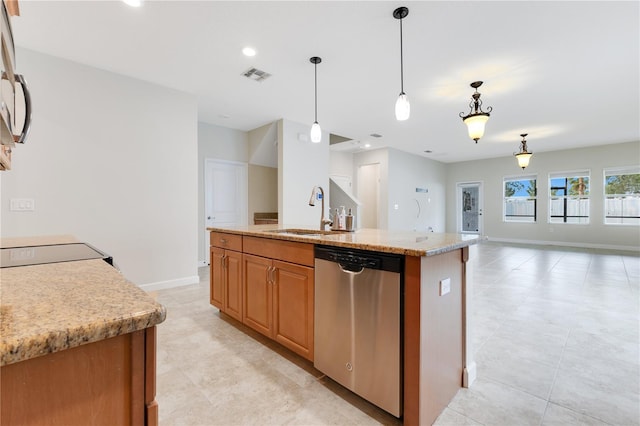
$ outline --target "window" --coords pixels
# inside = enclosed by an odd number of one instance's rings
[[[537,214],[537,197],[536,176],[520,176],[511,178],[504,178],[503,195],[503,220],[506,222],[536,222]]]
[[[589,224],[589,208],[590,204],[589,193],[590,188],[588,171],[579,171],[575,172],[563,172],[550,174],[549,185],[549,223]]]
[[[605,169],[604,174],[604,184],[605,224],[623,224],[640,225],[640,166],[633,167]]]

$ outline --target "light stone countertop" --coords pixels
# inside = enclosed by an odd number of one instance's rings
[[[88,260],[6,268],[0,269],[0,365],[6,365],[147,328],[163,322],[166,316],[165,307],[158,303],[144,291],[124,278],[120,272],[101,259]],[[48,238],[28,240],[31,245],[38,244],[76,242],[72,239]],[[15,246],[13,239],[0,244],[3,248]]]
[[[392,231],[377,229],[359,229],[353,232],[335,231],[322,231],[315,229],[318,234],[312,235],[298,235],[286,233],[269,232],[271,231],[288,229],[297,230],[303,229],[313,231],[309,226],[281,225],[250,225],[235,227],[208,227],[207,230],[212,231],[276,239],[310,243],[405,255],[412,256],[432,256],[465,247],[481,241],[483,237],[477,235],[403,231]]]

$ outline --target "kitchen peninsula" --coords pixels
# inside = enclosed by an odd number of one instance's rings
[[[469,385],[475,374],[475,367],[468,344],[468,329],[466,267],[470,246],[481,239],[476,235],[469,235],[361,229],[354,232],[338,232],[314,230],[293,226],[255,225],[245,227],[207,228],[211,233],[211,286],[210,303],[226,314],[257,330],[310,361],[314,362],[314,321],[324,321],[314,315],[314,290],[323,285],[314,274],[314,250],[318,247],[332,247],[398,255],[403,258],[400,331],[402,420],[406,425],[431,424],[448,404],[460,387]]]
[[[0,324],[1,424],[107,424],[158,425],[158,407],[155,401],[155,379],[156,325],[164,321],[166,309],[138,287],[125,279],[119,271],[102,259],[90,259],[8,267],[5,263],[0,271]],[[39,247],[74,245],[75,238],[59,237],[3,239],[0,244],[7,255],[4,259],[29,257]]]

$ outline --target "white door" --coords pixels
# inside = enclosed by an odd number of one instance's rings
[[[204,175],[205,183],[205,227],[218,226],[238,226],[247,225],[248,179],[248,168],[246,163],[233,162],[209,159],[205,159]],[[209,234],[205,230],[205,253],[209,253]]]
[[[483,194],[481,182],[473,182],[469,183],[458,183],[457,207],[458,215],[457,214],[458,232],[462,233],[477,234],[482,234],[483,230]]]
[[[357,198],[362,202],[360,219],[362,223],[360,227],[365,228],[379,228],[379,212],[380,194],[379,185],[380,181],[379,164],[375,164],[363,165],[358,167],[357,184]]]

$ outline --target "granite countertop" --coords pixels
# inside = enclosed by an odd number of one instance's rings
[[[298,235],[290,233],[271,231],[284,229],[297,230],[303,229],[312,230],[309,226],[279,225],[249,225],[251,226],[227,227],[208,227],[207,230],[276,239],[343,247],[413,256],[432,256],[474,244],[480,241],[483,237],[476,235],[402,231],[392,231],[376,229],[359,229],[353,232],[335,231],[321,231],[316,229],[317,234],[307,235]]]
[[[6,268],[1,269],[0,290],[0,365],[6,365],[147,328],[163,322],[166,316],[166,309],[144,291],[124,278],[121,273],[101,259],[88,260]],[[76,241],[72,239],[66,240],[45,238],[29,241],[30,245]],[[13,241],[3,241],[0,245],[4,247],[16,246]]]

